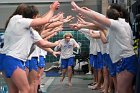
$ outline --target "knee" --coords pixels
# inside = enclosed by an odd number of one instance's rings
[[[68,68],[68,72],[71,73],[72,71],[72,69],[70,68]]]

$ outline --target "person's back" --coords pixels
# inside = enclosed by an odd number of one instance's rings
[[[31,46],[33,42],[32,38],[31,37],[31,31],[28,31],[29,28],[30,30],[29,25],[31,24],[24,24],[25,21],[29,20],[29,22],[33,20],[31,19],[26,19],[21,17],[23,16],[19,15],[16,15],[12,17],[9,23],[5,32],[5,36],[4,43],[3,52],[7,54],[8,55],[12,56],[16,58],[19,58],[24,61],[28,54]],[[24,50],[26,51],[23,51]]]

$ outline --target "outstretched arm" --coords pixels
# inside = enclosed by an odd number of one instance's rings
[[[45,13],[47,14],[40,18],[33,19],[30,25],[30,27],[38,26],[43,25],[49,22],[49,21],[52,17],[54,13],[59,7],[60,5],[58,1],[55,1],[54,3],[50,5],[50,9],[48,13]]]
[[[100,35],[99,31],[97,31],[89,30],[89,33],[91,37],[96,39],[100,39]]]
[[[107,42],[106,34],[108,32],[106,30],[102,30],[101,32],[100,30],[100,36],[101,40],[105,45]]]
[[[110,27],[111,23],[110,20],[103,15],[99,13],[89,9],[85,9],[81,8],[73,1],[72,0],[71,4],[73,8],[73,10],[85,16],[86,17],[88,17],[97,22],[108,27]]]
[[[55,57],[57,57],[57,55],[60,55],[60,52],[53,51],[51,48],[44,48],[44,50],[50,53]]]

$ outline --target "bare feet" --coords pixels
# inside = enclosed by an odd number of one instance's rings
[[[65,78],[65,74],[64,76],[63,74],[60,80],[61,84]]]
[[[69,85],[71,88],[72,84],[73,83],[68,83],[68,87]]]
[[[64,79],[65,78],[61,78],[60,81],[62,83]]]

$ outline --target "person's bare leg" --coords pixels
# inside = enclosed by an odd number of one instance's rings
[[[66,72],[67,70],[66,69],[62,69],[62,78],[60,80],[61,84],[62,83],[65,77]]]
[[[119,93],[117,91],[117,80],[115,75],[114,77],[112,77],[113,82],[114,86],[114,88],[115,90],[114,89],[115,93]]]
[[[25,69],[27,77],[28,77],[29,71],[29,70],[26,66]]]
[[[39,78],[38,76],[39,80],[39,84],[40,84],[41,78],[42,74],[43,76],[44,68],[39,68],[41,67],[38,68],[38,72]]]
[[[113,79],[110,75],[109,77],[109,88],[108,92],[111,93],[112,93],[112,92],[114,88],[113,81]]]
[[[11,75],[11,79],[18,89],[20,93],[31,93],[29,92],[30,88],[28,81],[27,76],[25,71],[19,68],[17,68],[14,72],[12,76]]]
[[[29,79],[30,89],[30,93],[37,93],[38,79],[39,81],[38,76],[38,72],[34,70],[33,69],[30,73],[29,71]]]
[[[38,76],[39,80],[38,81],[37,90],[40,91],[40,88],[41,78],[42,74],[43,76],[44,68],[42,68],[38,67]]]
[[[97,71],[94,67],[93,69],[94,81],[93,83],[97,83],[98,79]]]
[[[15,84],[14,83],[11,78],[6,78],[4,75],[4,79],[8,87],[8,93],[18,93],[19,91]]]
[[[133,92],[132,88],[132,84],[134,76],[134,75],[126,70],[124,71],[123,71],[117,74],[117,89],[118,91],[116,92],[121,93],[133,93],[132,90]]]
[[[71,86],[72,86],[71,80],[72,78],[72,67],[70,66],[68,66],[68,85]]]
[[[104,93],[108,93],[109,83],[109,75],[108,71],[106,67],[103,68],[103,73],[104,81],[102,91]]]
[[[102,69],[98,69],[98,81],[97,82],[91,89],[95,90],[96,89],[100,89],[101,85],[102,75]]]
[[[99,89],[101,87],[102,75],[102,69],[99,69],[98,72],[98,80],[97,87],[95,88]]]

